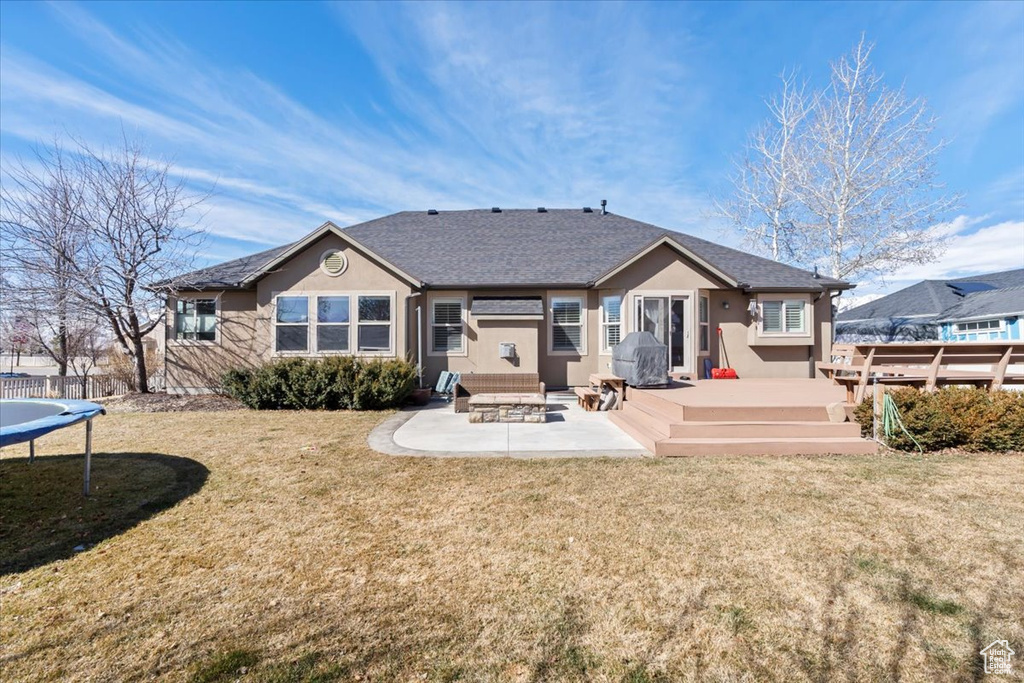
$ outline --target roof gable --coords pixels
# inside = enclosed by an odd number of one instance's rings
[[[419,286],[423,284],[420,280],[404,271],[376,253],[362,245],[351,235],[330,221],[328,221],[300,240],[289,245],[273,257],[261,270],[254,272],[241,281],[241,286],[247,286],[257,281],[270,271],[278,267],[294,256],[313,245],[326,235],[333,233],[364,253],[379,264],[393,271],[415,286]]]

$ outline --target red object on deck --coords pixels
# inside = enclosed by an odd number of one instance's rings
[[[712,368],[711,374],[713,379],[738,379],[736,371],[731,368]]]

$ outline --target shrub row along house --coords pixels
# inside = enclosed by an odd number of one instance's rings
[[[741,377],[812,377],[815,361],[830,357],[833,297],[853,285],[597,209],[484,210],[400,212],[343,229],[328,222],[296,242],[180,276],[159,285],[168,291],[166,364],[168,391],[187,393],[213,390],[227,368],[254,365],[282,357],[340,354],[409,358],[421,366],[424,384],[433,384],[440,372],[536,372],[549,387],[584,385],[591,373],[610,369],[613,346],[629,331],[648,330],[667,346],[672,370],[697,377],[706,359],[735,368]]]

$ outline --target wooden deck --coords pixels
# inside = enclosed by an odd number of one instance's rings
[[[657,456],[720,455],[781,455],[858,454],[876,452],[876,443],[860,437],[860,425],[847,421],[833,421],[846,415],[840,406],[834,407],[830,418],[829,406],[844,403],[845,389],[826,379],[741,379],[737,380],[706,380],[698,382],[674,382],[670,387],[646,389],[627,388],[624,410],[608,414],[611,420]]]

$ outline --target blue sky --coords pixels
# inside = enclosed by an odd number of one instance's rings
[[[861,293],[885,291],[918,279],[1024,266],[1024,3],[722,3],[414,4],[222,3],[7,3],[0,30],[0,153],[4,164],[64,130],[99,146],[117,140],[122,127],[142,137],[154,155],[170,159],[195,185],[216,182],[216,192],[205,205],[205,224],[212,234],[204,259],[218,261],[295,239],[329,219],[344,225],[404,209],[597,205],[602,197],[618,213],[730,244],[737,240],[703,216],[712,198],[726,189],[726,178],[749,130],[765,117],[763,99],[776,91],[780,71],[796,68],[814,85],[827,78],[828,63],[850,49],[864,32],[876,45],[874,63],[892,85],[903,82],[911,95],[925,97],[939,120],[938,135],[951,141],[939,158],[940,176],[950,189],[967,193],[962,209],[937,228],[953,238],[942,261],[906,269],[884,284],[864,283]]]

